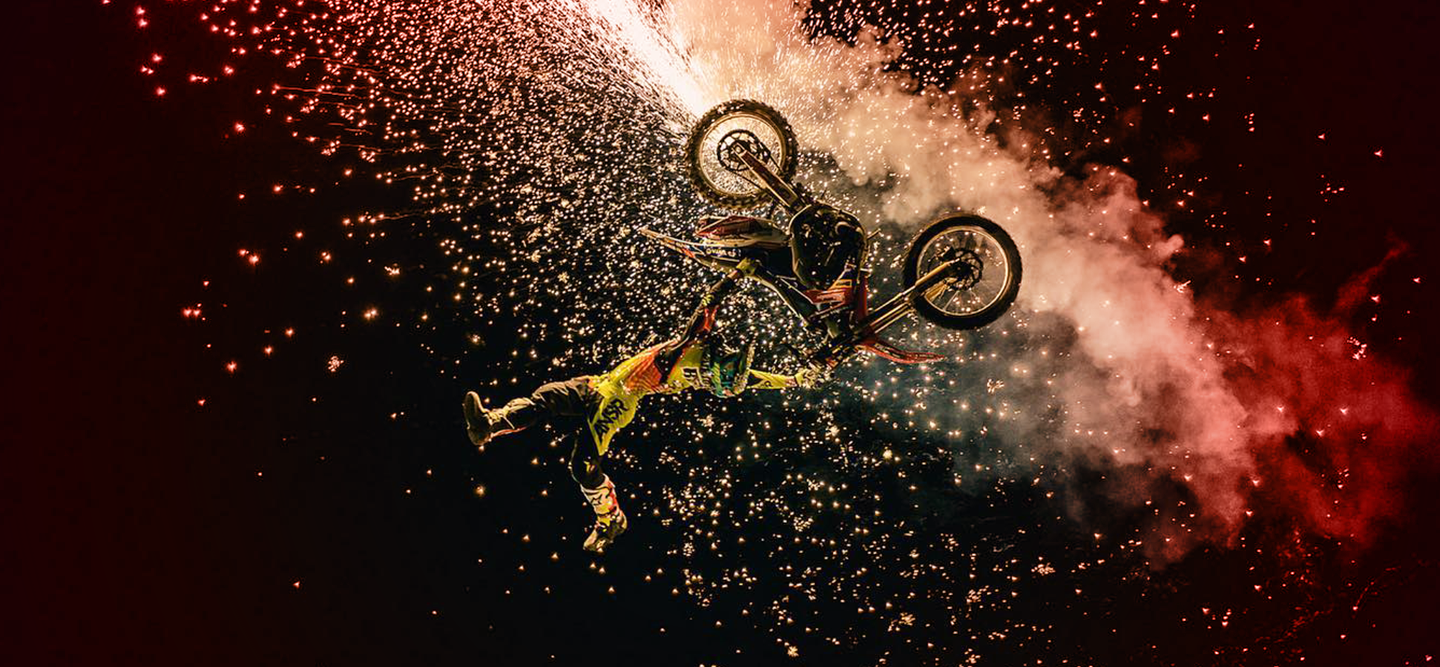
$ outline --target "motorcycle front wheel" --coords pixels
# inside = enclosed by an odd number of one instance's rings
[[[717,205],[734,209],[751,209],[767,203],[768,194],[743,163],[733,159],[731,151],[735,145],[742,145],[781,179],[788,182],[794,176],[797,160],[798,145],[790,125],[778,111],[758,101],[741,99],[722,103],[704,114],[691,132],[685,148],[685,154],[691,184],[704,198]]]
[[[902,280],[906,290],[921,278],[940,267],[948,274],[931,287],[912,295],[912,302],[916,312],[925,319],[944,328],[958,330],[979,328],[995,321],[1012,305],[1017,296],[1022,274],[1021,258],[1015,242],[997,223],[978,215],[962,214],[943,218],[929,225],[913,238],[904,262]]]

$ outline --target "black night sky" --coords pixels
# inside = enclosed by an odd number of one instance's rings
[[[887,66],[944,86],[966,68],[947,56],[949,46],[1016,63],[986,70],[994,103],[1051,129],[1058,171],[1119,166],[1187,248],[1163,266],[1217,325],[1304,331],[1313,318],[1293,310],[1300,297],[1408,393],[1406,401],[1383,405],[1368,438],[1402,433],[1406,447],[1328,449],[1302,432],[1282,445],[1316,470],[1388,470],[1355,484],[1384,492],[1366,540],[1332,539],[1287,513],[1283,489],[1250,498],[1255,514],[1230,545],[1203,541],[1161,565],[1125,543],[1145,530],[1143,513],[1073,489],[1102,484],[1109,468],[1099,465],[1002,474],[961,492],[942,488],[953,463],[944,457],[892,472],[835,473],[896,521],[876,526],[873,548],[842,515],[821,514],[806,535],[833,533],[849,560],[774,554],[793,530],[780,513],[716,528],[729,551],[686,553],[699,515],[666,516],[665,494],[728,466],[722,455],[687,452],[686,437],[723,452],[732,444],[696,425],[703,414],[723,423],[809,415],[808,407],[760,397],[730,407],[713,398],[664,398],[628,438],[613,468],[633,518],[630,533],[602,560],[579,551],[588,519],[547,431],[525,432],[479,456],[465,440],[459,398],[474,387],[496,402],[560,375],[602,370],[569,350],[597,334],[536,330],[513,285],[551,279],[514,260],[458,277],[441,254],[442,221],[348,222],[368,211],[415,211],[408,183],[335,176],[349,164],[375,173],[404,168],[403,158],[353,159],[343,121],[272,93],[275,82],[314,81],[323,66],[252,53],[231,77],[215,73],[230,44],[196,20],[210,2],[24,2],[12,8],[6,55],[3,302],[6,405],[0,424],[4,663],[20,665],[966,665],[1425,665],[1440,653],[1436,519],[1437,294],[1435,204],[1440,6],[1418,0],[1375,2],[974,2],[956,26],[1020,17],[1014,30],[927,39],[920,5],[815,2],[808,29],[856,15],[911,45]],[[768,461],[727,475],[737,497],[767,502],[792,469],[831,475],[832,457],[929,442],[859,408],[826,402],[846,431],[875,438],[827,448],[778,445]],[[463,204],[466,225],[501,230],[536,212],[503,193],[552,179],[538,159],[499,143],[501,192]],[[620,283],[640,280],[631,255],[587,258],[593,308],[625,299]],[[1084,49],[1030,44],[1052,7],[1060,14],[1094,12]],[[1296,394],[1320,398],[1350,386],[1321,371],[1296,374]],[[1249,387],[1284,369],[1258,362],[1226,379]],[[297,25],[303,11],[275,18],[290,2],[252,3],[277,26]],[[636,327],[667,331],[669,311],[635,316]],[[898,500],[905,473],[925,490],[920,501]],[[336,137],[342,148],[328,156],[304,136]],[[532,91],[519,72],[502,79],[516,97]],[[900,557],[934,567],[900,575]],[[1341,499],[1349,480],[1321,475]],[[1025,60],[1053,64],[1049,78],[1024,66]],[[891,600],[914,612],[857,607]],[[661,440],[679,465],[657,466]],[[594,123],[625,119],[626,109],[608,109]],[[1196,502],[1178,483],[1167,498]],[[400,280],[370,279],[392,265]]]

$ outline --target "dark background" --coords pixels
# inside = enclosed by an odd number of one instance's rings
[[[3,286],[5,408],[0,423],[0,584],[7,664],[578,664],[806,664],[820,658],[873,664],[877,656],[803,652],[798,663],[725,604],[705,607],[672,592],[674,577],[645,582],[644,557],[606,562],[604,574],[578,555],[576,522],[561,523],[569,537],[551,537],[557,513],[574,515],[573,502],[540,501],[522,454],[492,454],[522,473],[492,479],[482,499],[474,498],[474,456],[461,438],[457,399],[462,389],[400,331],[344,332],[325,314],[352,306],[339,280],[304,280],[302,270],[267,257],[251,268],[234,251],[394,194],[340,187],[319,197],[238,201],[237,191],[263,193],[275,174],[314,174],[324,161],[274,128],[257,126],[244,143],[229,140],[224,110],[251,105],[243,86],[174,91],[159,99],[137,69],[149,56],[151,38],[133,29],[133,7],[28,1],[12,10],[5,44]],[[1383,321],[1355,323],[1381,353],[1415,370],[1420,393],[1435,398],[1433,336],[1434,186],[1437,10],[1428,2],[1336,4],[1226,3],[1211,20],[1231,23],[1251,12],[1265,46],[1251,58],[1214,61],[1197,52],[1176,78],[1227,82],[1225,105],[1254,110],[1265,138],[1251,139],[1245,127],[1153,127],[1126,143],[1142,186],[1161,192],[1170,182],[1160,155],[1177,133],[1206,150],[1189,169],[1211,175],[1206,191],[1224,202],[1176,222],[1199,244],[1275,242],[1286,254],[1240,268],[1239,301],[1258,303],[1299,290],[1323,301],[1398,242],[1410,248],[1389,280]],[[1336,567],[1365,611],[1298,625],[1294,636],[1237,637],[1216,648],[1152,627],[1144,606],[1119,604],[1091,626],[1059,632],[1068,645],[1023,649],[1029,659],[1073,652],[1098,664],[1267,664],[1284,661],[1262,646],[1306,647],[1309,664],[1420,664],[1440,649],[1434,638],[1436,540],[1429,525],[1392,528],[1371,551]],[[233,376],[224,368],[230,350],[282,338],[287,322],[308,321],[323,332],[302,331],[276,354],[304,360],[383,354],[392,363],[329,374],[321,364],[243,364]],[[1230,220],[1323,218],[1318,238],[1302,224],[1254,228],[1210,225],[1221,208]],[[1429,476],[1417,476],[1407,493],[1418,517],[1434,517]],[[180,311],[203,300],[206,315],[260,330],[199,326]],[[667,533],[652,523],[629,536],[638,551],[663,548]],[[1178,568],[1198,580],[1235,564],[1219,556]],[[1347,187],[1345,196],[1322,204],[1318,172]],[[494,543],[500,525],[533,527],[538,547],[516,535]],[[566,564],[528,573],[554,550]],[[1117,94],[1116,110],[1147,103]],[[1238,650],[1253,640],[1255,659]]]

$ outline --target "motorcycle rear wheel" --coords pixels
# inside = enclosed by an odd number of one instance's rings
[[[992,323],[1007,311],[1017,297],[1022,275],[1021,259],[1015,242],[997,223],[978,215],[963,214],[945,217],[929,225],[913,238],[903,266],[902,283],[907,289],[931,271],[947,262],[956,261],[952,274],[930,289],[911,296],[915,311],[923,318],[941,327],[956,330],[975,329]]]
[[[756,208],[768,202],[768,194],[760,185],[744,175],[745,169],[728,163],[721,147],[730,142],[743,142],[781,179],[789,182],[796,170],[798,146],[793,130],[781,114],[770,106],[754,100],[739,99],[722,103],[705,113],[692,130],[685,148],[685,157],[692,186],[707,200],[719,206],[739,210]]]

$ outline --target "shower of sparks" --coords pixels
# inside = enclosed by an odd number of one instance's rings
[[[658,3],[635,0],[216,1],[184,4],[228,49],[218,63],[179,62],[158,52],[139,68],[159,96],[244,76],[248,62],[270,57],[285,66],[274,82],[256,91],[257,113],[224,122],[233,138],[277,126],[336,162],[335,185],[360,180],[405,199],[354,214],[328,230],[308,229],[237,254],[258,272],[295,247],[361,297],[340,315],[348,327],[400,327],[437,360],[435,366],[500,402],[546,380],[595,372],[673,333],[712,274],[666,253],[633,232],[651,226],[683,237],[706,208],[688,187],[679,149],[694,118],[720,101],[749,96],[777,106],[796,128],[802,150],[799,180],[822,198],[857,212],[877,235],[871,253],[877,294],[893,294],[904,244],[923,222],[950,210],[977,210],[1012,231],[1025,259],[1026,279],[1014,312],[979,333],[947,333],[918,322],[893,337],[906,347],[947,352],[949,361],[913,368],[873,360],[843,367],[829,387],[727,401],[699,396],[651,398],[611,459],[626,507],[669,531],[670,546],[654,562],[653,581],[707,604],[730,595],[794,657],[813,644],[856,648],[890,634],[895,652],[972,665],[1001,653],[1044,658],[1058,628],[1029,619],[1070,615],[1125,595],[1145,595],[1151,569],[1180,562],[1195,549],[1272,550],[1279,565],[1236,578],[1272,604],[1185,610],[1183,622],[1213,632],[1322,595],[1302,572],[1316,545],[1363,542],[1384,511],[1391,463],[1363,456],[1359,442],[1395,454],[1409,450],[1427,414],[1412,403],[1401,376],[1334,320],[1298,300],[1270,313],[1229,314],[1198,301],[1215,275],[1170,275],[1187,242],[1167,231],[1164,215],[1185,216],[1224,238],[1225,212],[1204,208],[1205,175],[1169,167],[1144,201],[1115,147],[1140,121],[1116,101],[1201,125],[1219,121],[1211,103],[1224,89],[1166,84],[1173,53],[1217,48],[1229,55],[1259,48],[1253,25],[1202,25],[1196,4],[1138,1],[1104,11],[1129,15],[1133,35],[1103,34],[1096,9],[1077,2],[826,3],[807,8],[770,0]],[[752,286],[722,310],[730,334],[759,341],[763,366],[790,371],[795,361],[779,342],[806,338],[776,299]],[[1250,528],[1256,511],[1287,517],[1303,530],[1281,540]],[[548,568],[574,545],[536,539],[532,569]],[[567,479],[534,469],[539,495],[574,494]],[[510,437],[538,449],[537,464],[561,455],[536,432]],[[1055,545],[1039,558],[1010,555],[1017,540]],[[272,196],[314,193],[322,184],[274,183]],[[1288,437],[1321,454],[1304,460],[1280,445]],[[1271,250],[1269,240],[1233,253],[1241,263]],[[383,303],[384,283],[409,286],[406,298]],[[138,11],[136,26],[154,31],[159,12]],[[1105,591],[1073,586],[1075,579],[1112,581]],[[1263,133],[1264,118],[1223,118]],[[1224,39],[1187,42],[1204,27]],[[199,303],[182,308],[184,318],[203,320]],[[1345,191],[1327,181],[1322,198]],[[1217,637],[1215,652],[1239,650]]]

